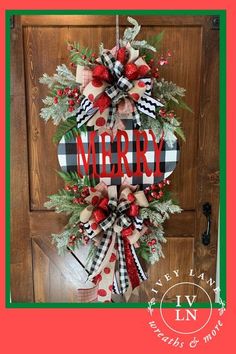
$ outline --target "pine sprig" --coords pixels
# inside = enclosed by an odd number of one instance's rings
[[[164,35],[164,31],[163,31],[159,33],[158,34],[151,37],[147,39],[147,41],[150,45],[156,49],[156,51],[158,50],[163,39]],[[155,56],[155,52],[151,51],[147,48],[141,48],[140,51],[141,56],[145,56],[145,60],[148,62]]]
[[[88,66],[89,67],[94,65],[95,60],[95,56],[93,55],[93,51],[91,48],[85,47],[81,47],[79,43],[80,42],[75,42],[71,43],[68,43],[68,47],[70,47],[71,48],[70,53],[70,61],[76,65]]]
[[[72,72],[69,70],[65,64],[63,64],[57,66],[56,71],[57,73],[52,76],[47,75],[49,74],[44,73],[42,77],[39,80],[40,83],[48,86],[49,89],[54,89],[63,88],[67,86],[73,86],[77,85],[76,83],[76,79]]]
[[[165,201],[161,202],[156,200],[156,201],[151,202],[147,208],[142,208],[141,211],[141,215],[144,219],[148,219],[156,226],[160,225],[162,223],[167,219],[169,219],[170,215],[170,214],[179,213],[183,210],[182,209],[170,199],[170,200]]]
[[[79,128],[77,128],[77,124],[76,117],[71,117],[73,118],[68,118],[65,122],[61,122],[58,127],[56,132],[53,137],[53,142],[56,144],[58,144],[62,138],[63,136],[65,139],[65,141],[69,141],[76,137],[82,133],[86,133],[87,131],[86,126],[84,125]]]
[[[58,252],[59,255],[63,255],[68,251],[67,246],[68,248],[68,244],[73,251],[76,247],[79,248],[82,244],[82,233],[81,235],[77,226],[76,226],[64,230],[64,231],[58,234],[52,234],[52,242],[56,245]],[[73,237],[73,245],[71,242],[69,245],[70,238]]]
[[[82,178],[78,176],[77,172],[72,171],[68,172],[61,171],[57,171],[57,172],[62,179],[63,179],[66,184],[70,186],[77,185],[78,187],[82,187],[86,186],[93,187],[97,184],[96,183],[95,179],[91,177],[85,176]]]
[[[168,101],[172,101],[171,100],[178,104],[179,104],[178,98],[185,96],[185,94],[186,90],[183,88],[178,86],[174,83],[170,81],[170,82],[167,81],[163,79],[159,80],[161,81],[154,80],[154,85],[153,90],[154,96],[159,97],[157,98],[163,99],[168,102]]]

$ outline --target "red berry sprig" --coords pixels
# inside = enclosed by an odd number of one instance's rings
[[[66,97],[67,95],[68,99],[68,110],[69,112],[73,112],[77,103],[78,105],[80,102],[80,95],[79,88],[74,88],[74,89],[67,87],[66,88],[57,90],[57,94],[54,98],[54,104],[58,104],[60,98]]]
[[[69,237],[68,244],[70,246],[74,246],[76,241],[76,237],[77,239],[76,235],[72,235]]]
[[[164,190],[163,190],[165,186],[170,185],[170,180],[166,179],[162,180],[164,181],[157,183],[159,184],[153,184],[145,189],[144,192],[148,201],[151,202],[154,200],[160,200],[164,195]]]
[[[166,118],[173,119],[176,115],[173,110],[169,111],[167,111],[163,108],[161,109],[160,109],[158,113],[159,113],[159,114],[162,118]]]
[[[89,188],[86,186],[80,187],[77,185],[69,186],[71,185],[66,185],[64,189],[68,192],[75,196],[74,197],[72,200],[73,204],[77,204],[82,205],[86,204],[85,199],[89,194]]]

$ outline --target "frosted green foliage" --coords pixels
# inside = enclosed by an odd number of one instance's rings
[[[49,107],[43,107],[40,112],[40,117],[47,121],[51,118],[53,122],[56,126],[57,125],[61,122],[65,121],[69,118],[75,116],[75,111],[71,112],[68,111],[68,97],[61,97],[56,105],[55,103],[54,105],[53,99],[54,98],[49,96],[42,100],[44,104]]]
[[[156,48],[147,43],[147,41],[145,40],[137,41],[134,40],[140,31],[141,27],[136,20],[131,17],[128,17],[127,20],[134,26],[132,27],[128,27],[124,32],[123,39],[119,42],[121,42],[121,46],[126,46],[128,42],[132,45],[133,48],[140,49],[148,49],[153,51],[156,52]]]
[[[170,101],[171,100],[178,104],[179,102],[177,97],[184,97],[185,95],[186,90],[183,88],[178,86],[174,83],[170,81],[171,82],[166,81],[163,79],[162,79],[159,81],[155,80],[154,83],[154,88],[155,96],[166,101]]]
[[[73,74],[67,67],[65,64],[63,64],[58,66],[57,65],[56,71],[57,73],[52,76],[47,75],[49,74],[44,73],[42,77],[39,80],[40,83],[47,85],[49,89],[52,89],[56,85],[70,86],[77,85],[75,80],[76,80],[75,76]]]

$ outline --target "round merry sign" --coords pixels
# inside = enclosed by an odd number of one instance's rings
[[[100,134],[94,130],[90,130],[69,141],[62,138],[58,146],[58,155],[59,163],[63,171],[69,172],[70,171],[77,172],[80,177],[87,176],[94,179],[98,182],[102,181],[109,185],[120,185],[125,180],[129,183],[135,185],[139,184],[141,188],[145,188],[150,185],[157,183],[168,177],[175,169],[179,156],[179,148],[177,140],[170,148],[162,138],[157,144],[155,135],[152,130],[133,130],[133,123],[131,119],[123,120],[125,126],[125,130],[118,130],[114,139],[107,131]]]

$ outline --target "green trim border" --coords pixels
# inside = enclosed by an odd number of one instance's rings
[[[5,156],[6,160],[5,166],[6,170],[5,174],[6,180],[6,198],[5,202],[6,210],[6,288],[5,296],[6,302],[6,308],[102,308],[147,308],[147,303],[46,303],[31,303],[11,302],[10,285],[10,184],[10,64],[10,18],[14,15],[109,15],[113,15],[117,14],[126,15],[179,16],[219,16],[220,22],[220,117],[220,238],[219,242],[220,246],[220,297],[226,303],[226,10],[134,10],[130,10],[5,10],[5,17],[6,41],[6,81],[5,85],[6,93],[6,121],[5,130],[6,142],[5,146],[6,152]],[[209,303],[196,303],[195,308],[209,308]],[[162,307],[169,308],[174,308],[176,304],[166,303]],[[222,306],[218,303],[213,303],[211,307],[218,308]]]

